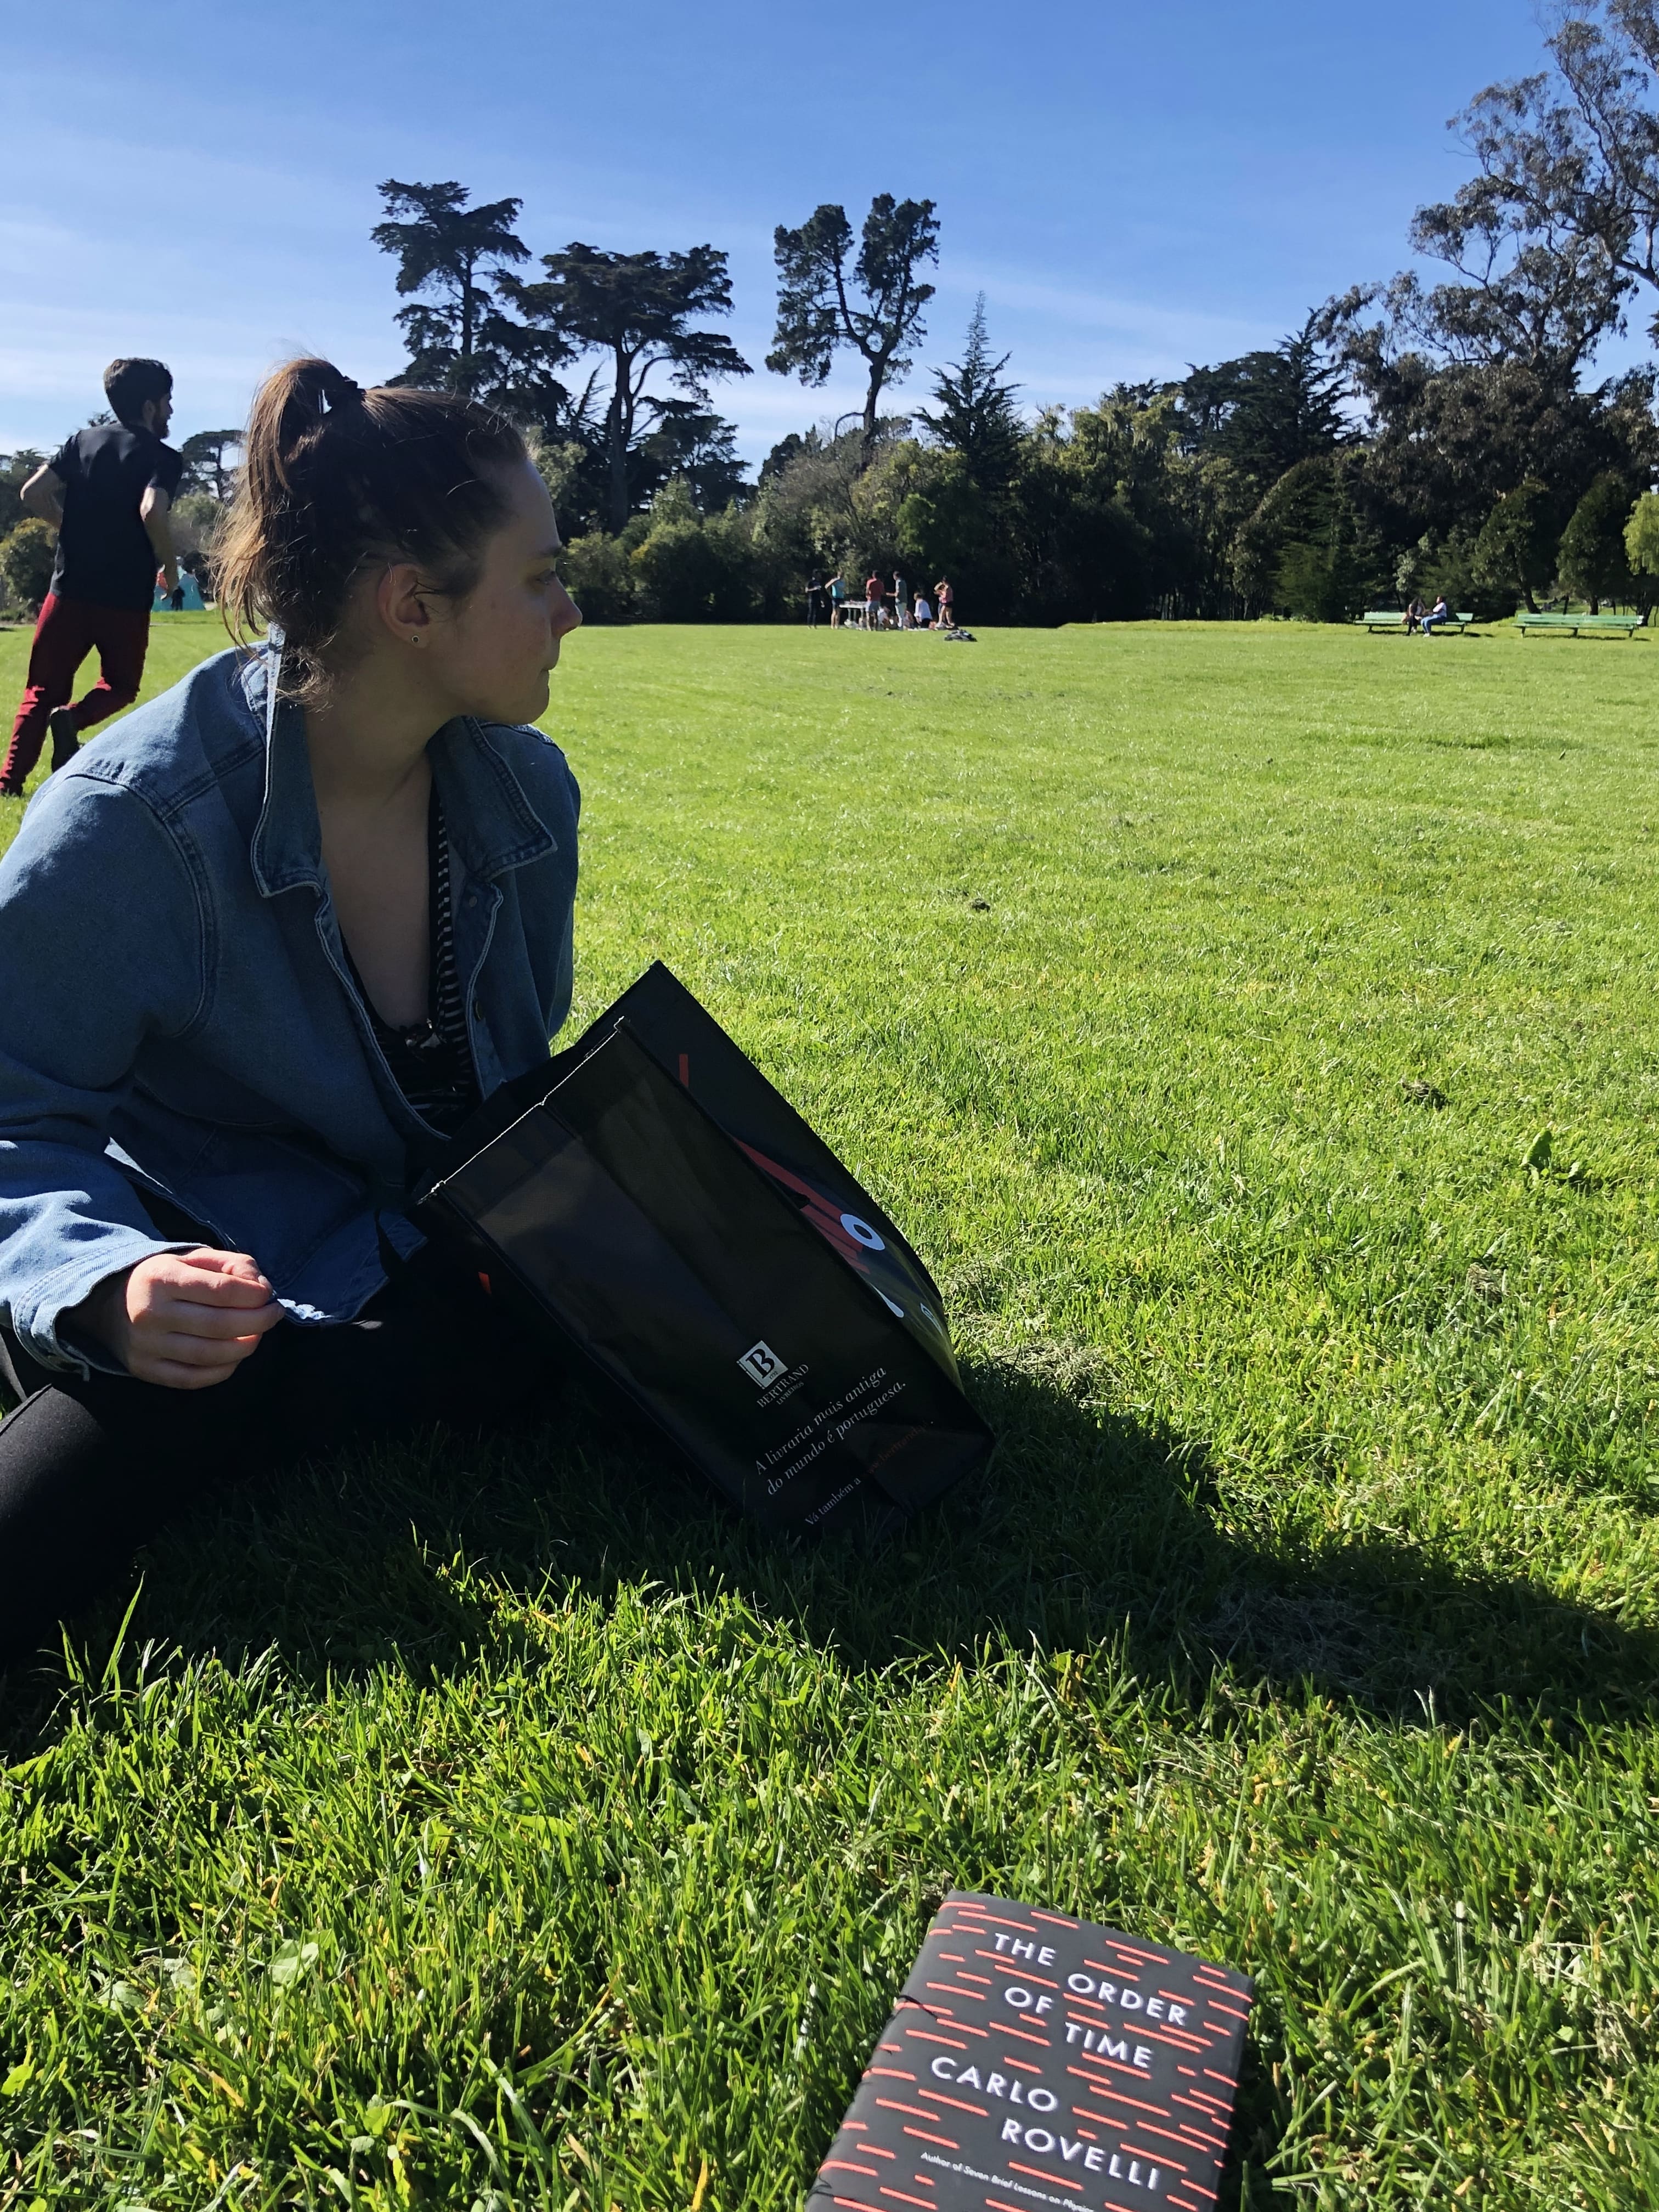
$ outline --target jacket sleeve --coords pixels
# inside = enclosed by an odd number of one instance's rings
[[[88,1352],[59,1337],[61,1318],[106,1278],[159,1251],[191,1249],[158,1235],[133,1186],[106,1149],[112,1121],[131,1092],[138,1048],[148,1035],[179,1036],[202,1013],[207,976],[205,911],[185,856],[149,805],[131,790],[82,775],[51,779],[31,805],[16,839],[0,861],[0,1317],[43,1365],[87,1373]]]

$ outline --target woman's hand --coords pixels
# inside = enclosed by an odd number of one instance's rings
[[[137,1380],[180,1389],[199,1389],[226,1380],[258,1346],[266,1333],[283,1318],[283,1309],[272,1299],[270,1285],[250,1255],[202,1248],[187,1252],[155,1254],[105,1282],[64,1318],[105,1347]]]

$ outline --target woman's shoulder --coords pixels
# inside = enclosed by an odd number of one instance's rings
[[[556,786],[574,780],[564,752],[554,739],[535,725],[511,725],[484,721],[476,726],[487,741],[505,757],[516,772]]]
[[[562,750],[552,738],[535,726],[476,721],[469,726],[509,775],[534,815],[555,838],[574,829],[580,808],[580,788]]]

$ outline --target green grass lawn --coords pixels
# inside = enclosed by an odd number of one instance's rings
[[[759,630],[595,630],[570,643],[548,719],[586,793],[577,1018],[664,957],[906,1225],[945,1289],[972,1392],[1001,1438],[992,1468],[880,1550],[766,1540],[578,1405],[532,1437],[357,1456],[247,1491],[151,1553],[125,1644],[111,1656],[131,1589],[0,1691],[0,2206],[209,2208],[795,2208],[937,1899],[951,1882],[1006,1890],[1227,1960],[1259,1978],[1237,2148],[1246,2206],[1645,2207],[1659,2200],[1659,1471],[1655,1468],[1659,646],[1492,637],[1428,644],[1291,626],[1148,626],[937,640]],[[216,641],[211,617],[158,626],[158,684]],[[27,639],[0,636],[0,705],[15,697]]]

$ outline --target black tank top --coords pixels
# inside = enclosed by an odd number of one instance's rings
[[[428,812],[429,922],[428,1017],[404,1029],[386,1023],[375,1008],[348,949],[346,956],[380,1045],[404,1097],[420,1116],[447,1138],[482,1099],[473,1062],[455,953],[448,840],[441,803],[434,783]]]

